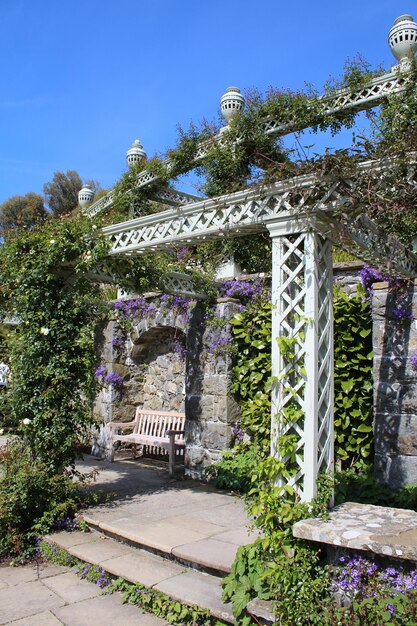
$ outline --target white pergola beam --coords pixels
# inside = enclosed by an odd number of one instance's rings
[[[337,90],[334,94],[323,96],[318,100],[323,104],[325,114],[335,114],[350,111],[357,112],[378,106],[390,95],[401,93],[407,86],[412,78],[410,72],[405,72],[395,69],[379,77],[372,79],[364,86],[354,90],[348,89]],[[311,124],[302,125],[293,121],[284,123],[278,119],[266,118],[264,124],[265,133],[278,136],[282,136],[308,128]],[[93,217],[108,208],[112,206],[114,195],[113,189],[108,194],[89,207],[85,212],[89,217]],[[222,142],[222,137],[221,133],[211,141],[200,144],[192,166],[195,166],[204,159],[213,141]],[[137,187],[143,187],[158,181],[158,176],[144,169],[137,177]],[[178,204],[185,205],[194,199],[188,194],[182,194],[182,198],[177,200]],[[169,169],[169,160],[165,161]],[[182,192],[176,192],[180,197]]]

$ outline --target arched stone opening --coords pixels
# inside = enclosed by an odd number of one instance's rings
[[[124,403],[153,410],[176,411],[184,411],[185,401],[185,370],[186,366],[185,335],[182,330],[172,326],[157,325],[139,334],[133,333],[128,361],[131,377],[125,386]]]

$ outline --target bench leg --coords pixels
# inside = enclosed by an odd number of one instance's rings
[[[171,434],[173,435],[169,435],[169,446],[168,450],[169,456],[169,475],[173,475],[174,474],[175,466],[175,434]]]

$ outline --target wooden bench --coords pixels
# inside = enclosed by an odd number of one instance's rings
[[[134,421],[128,422],[113,422],[109,423],[111,435],[110,440],[110,461],[114,462],[114,450],[116,442],[129,443],[133,445],[136,453],[136,447],[139,445],[163,450],[168,452],[169,458],[169,472],[171,476],[174,472],[176,451],[185,448],[184,430],[185,418],[185,414],[178,412],[169,412],[148,410],[137,408]],[[124,435],[122,432],[128,429],[132,431]]]

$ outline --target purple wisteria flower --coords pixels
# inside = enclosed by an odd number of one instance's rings
[[[413,368],[417,369],[417,354],[414,354],[414,355],[410,357],[410,362]]]
[[[373,292],[373,284],[376,282],[390,282],[391,279],[375,269],[366,264],[365,263],[364,268],[360,270],[359,275],[363,286],[367,292],[370,297]]]
[[[101,364],[96,370],[94,374],[95,378],[101,382],[101,384],[108,384],[120,389],[124,383],[123,378],[120,374],[113,372],[108,373],[106,367]]]
[[[149,302],[142,296],[128,300],[121,300],[113,303],[113,307],[118,313],[120,319],[132,319],[136,317],[149,317],[155,315],[160,310],[165,313],[170,311],[179,316],[183,322],[187,322],[189,315],[189,306],[192,299],[184,297],[164,294],[155,302]]]
[[[397,320],[411,321],[415,320],[413,314],[409,306],[402,302],[393,307],[391,313],[393,318]]]
[[[105,367],[106,366],[100,365],[96,370],[94,374],[95,378],[99,379],[97,378],[103,377],[107,375],[107,371]]]
[[[264,288],[262,281],[258,279],[253,281],[234,279],[225,281],[219,287],[220,294],[225,297],[253,299],[255,297],[260,295]]]
[[[235,423],[232,427],[232,434],[236,442],[241,442],[243,441],[245,437],[245,433],[240,427],[238,423]]]
[[[116,350],[123,350],[124,348],[126,339],[123,337],[117,337],[112,340],[112,347]]]
[[[218,335],[220,336],[215,337],[212,341],[208,347],[208,351],[215,356],[219,356],[233,353],[233,338],[230,336]]]
[[[189,250],[188,247],[182,247],[177,253],[177,260],[180,261],[186,256]]]
[[[177,338],[175,338],[172,343],[172,350],[181,360],[185,359],[188,353],[188,351],[181,340]]]
[[[375,598],[376,600],[386,602],[386,610],[390,611],[392,616],[395,612],[395,605],[389,601],[399,594],[406,594],[411,591],[417,591],[417,570],[406,572],[400,567],[388,567],[384,569],[379,568],[375,563],[362,558],[349,559],[343,557],[339,560],[343,567],[335,571],[333,586],[334,591],[342,592],[360,602],[363,599]]]

